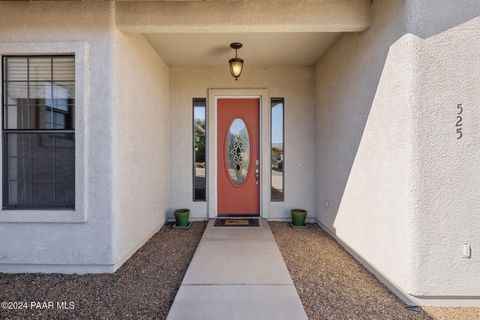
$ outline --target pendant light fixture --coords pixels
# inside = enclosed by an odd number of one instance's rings
[[[243,47],[242,43],[236,42],[230,44],[230,47],[235,50],[235,57],[229,60],[230,70],[231,75],[236,79],[234,80],[238,80],[238,76],[239,78],[241,74],[242,73],[244,60],[238,57],[237,50]]]

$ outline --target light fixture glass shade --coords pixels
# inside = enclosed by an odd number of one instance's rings
[[[234,80],[238,80],[238,78],[241,74],[243,69],[243,63],[244,63],[243,59],[236,57],[229,60],[230,68],[231,75],[236,79]]]

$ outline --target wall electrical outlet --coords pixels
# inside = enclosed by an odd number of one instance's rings
[[[465,243],[465,244],[462,245],[462,257],[465,258],[471,258],[471,247],[470,245]]]

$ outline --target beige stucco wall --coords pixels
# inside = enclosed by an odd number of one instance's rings
[[[314,191],[315,187],[314,178],[314,126],[314,71],[312,67],[272,67],[250,66],[246,67],[239,80],[235,81],[231,76],[228,69],[228,63],[223,66],[207,67],[170,67],[170,96],[171,100],[170,129],[171,144],[170,155],[170,203],[171,209],[184,207],[191,208],[193,217],[203,219],[207,217],[207,202],[192,202],[192,97],[207,97],[209,88],[267,88],[271,97],[285,97],[285,202],[269,202],[269,211],[268,218],[273,219],[289,218],[289,209],[296,207],[305,208],[313,217],[314,207]],[[268,156],[269,151],[266,147],[263,155]]]
[[[83,96],[85,104],[76,106],[77,110],[81,109],[87,118],[77,120],[76,132],[77,142],[82,140],[85,148],[77,149],[76,165],[83,167],[83,177],[75,177],[82,180],[84,185],[76,190],[86,202],[83,208],[77,202],[77,210],[85,210],[79,213],[82,217],[85,213],[86,222],[68,223],[59,223],[47,216],[42,223],[41,213],[37,212],[40,218],[33,223],[11,222],[0,222],[0,271],[13,272],[103,272],[112,270],[111,222],[112,202],[112,147],[111,143],[112,131],[112,50],[112,15],[111,4],[107,2],[0,2],[0,47],[7,42],[25,43],[31,47],[48,48],[41,53],[48,54],[53,52],[58,53],[58,42],[84,43],[88,51],[89,59],[81,59],[86,65],[84,70],[80,71],[86,78],[86,87],[76,86],[82,90],[76,94]],[[7,53],[30,54],[30,50]]]
[[[111,272],[119,266],[158,229],[163,225],[168,207],[169,145],[169,71],[166,65],[142,35],[126,35],[118,31],[114,25],[113,2],[0,2],[0,48],[28,48],[5,52],[0,54],[45,54],[74,53],[70,51],[62,52],[58,49],[71,46],[85,48],[86,53],[76,71],[85,78],[85,85],[76,83],[77,94],[86,99],[77,99],[76,144],[76,166],[84,176],[76,176],[77,181],[83,182],[76,188],[77,200],[75,214],[82,218],[70,221],[58,216],[56,209],[42,215],[38,210],[33,220],[32,210],[21,220],[17,218],[21,212],[9,213],[15,220],[2,217],[0,224],[0,240],[8,245],[0,246],[0,271],[13,272]]]
[[[163,224],[166,218],[169,199],[169,126],[169,68],[142,35],[134,35],[115,32],[113,45],[114,55],[113,122],[113,258],[117,265],[122,263],[152,236]]]
[[[333,234],[376,271],[380,278],[411,296],[406,297],[419,304],[479,304],[480,273],[478,252],[479,199],[478,158],[479,113],[474,108],[479,99],[478,63],[478,19],[469,20],[480,14],[478,1],[398,1],[373,1],[373,26],[364,33],[343,35],[316,67],[317,212],[319,221]],[[464,139],[456,140],[456,103],[464,103]],[[462,258],[462,243],[471,244],[473,256],[469,259]]]
[[[414,222],[417,231],[414,238],[415,254],[414,282],[411,289],[413,295],[430,296],[476,297],[478,305],[480,297],[480,169],[479,165],[480,155],[480,61],[480,2],[473,0],[461,1],[437,1],[413,2],[410,10],[413,14],[410,31],[416,36],[416,74],[414,80],[416,107],[413,119],[416,130],[415,137],[416,155],[415,160],[414,183],[416,196]],[[457,104],[463,104],[463,138],[457,141],[456,126]],[[469,259],[462,258],[461,246],[465,243],[471,245],[473,256]]]

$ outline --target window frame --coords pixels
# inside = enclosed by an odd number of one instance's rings
[[[207,98],[196,97],[192,99],[192,120],[191,124],[192,132],[192,190],[192,202],[207,202],[208,198],[208,111]],[[195,104],[198,102],[203,102],[205,110],[205,131],[206,129],[205,136],[205,199],[196,199],[195,194],[196,196],[195,187],[196,172],[195,163],[195,145],[196,147],[194,126],[195,120]]]
[[[76,196],[74,196],[74,201],[73,206],[44,206],[34,205],[30,206],[20,205],[12,205],[8,203],[9,193],[9,185],[8,164],[9,158],[6,149],[8,145],[8,138],[9,134],[63,134],[72,134],[74,140],[73,144],[74,159],[73,157],[74,183],[73,181],[74,194],[76,195],[76,126],[76,119],[75,115],[77,102],[74,98],[73,113],[73,128],[69,129],[57,129],[53,128],[43,129],[35,128],[37,129],[14,129],[8,128],[8,112],[4,113],[9,106],[7,102],[8,97],[7,84],[13,82],[17,82],[21,83],[26,81],[14,80],[8,80],[8,71],[7,62],[9,58],[23,58],[28,59],[33,58],[49,58],[51,65],[51,78],[50,82],[53,90],[53,75],[54,71],[53,66],[53,62],[54,58],[73,58],[74,64],[74,80],[63,80],[58,82],[73,83],[74,87],[74,94],[76,97],[76,61],[75,54],[11,54],[1,56],[1,69],[2,97],[1,105],[2,109],[1,113],[2,119],[1,130],[2,128],[2,169],[3,173],[2,186],[2,210],[11,210],[16,211],[25,210],[29,211],[34,210],[63,210],[74,211],[76,207]],[[30,80],[30,74],[29,69],[30,63],[27,59],[27,90],[29,91],[30,82],[48,82],[45,80]],[[52,126],[54,125],[54,121],[53,117],[54,113],[52,109]],[[29,95],[26,100],[30,100]]]
[[[270,100],[270,151],[269,149],[270,155],[270,162],[269,166],[270,174],[270,202],[285,202],[285,189],[286,163],[285,132],[285,97],[271,97]],[[273,132],[273,102],[281,102],[283,106],[282,111],[282,136],[283,156],[283,160],[282,183],[282,199],[273,199],[272,188],[273,190],[272,160],[273,138],[272,134]]]
[[[75,55],[75,160],[76,164],[75,173],[75,210],[3,210],[0,203],[0,223],[61,223],[66,224],[87,223],[91,208],[95,212],[99,210],[94,207],[89,206],[92,192],[89,174],[91,160],[89,150],[99,148],[90,135],[94,126],[89,110],[91,104],[108,103],[108,98],[97,95],[106,89],[98,89],[98,83],[103,84],[103,76],[91,71],[103,67],[96,59],[91,59],[91,45],[86,41],[5,41],[0,43],[0,56],[11,55]],[[3,170],[0,170],[0,181],[3,177]],[[0,84],[0,101],[3,92]],[[2,151],[2,143],[0,143],[0,154]],[[4,67],[0,63],[0,68]]]

